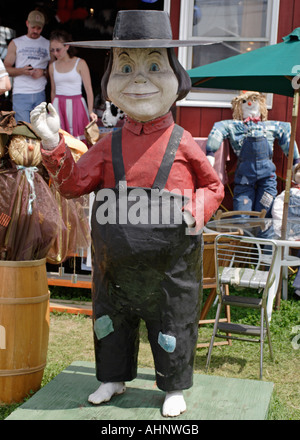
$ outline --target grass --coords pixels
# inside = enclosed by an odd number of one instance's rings
[[[54,299],[68,300],[79,301],[91,301],[91,290],[89,289],[81,288],[77,288],[57,286],[49,286],[49,289],[51,294],[51,298]]]
[[[274,356],[274,362],[270,359],[268,345],[266,342],[264,349],[263,380],[274,383],[274,390],[268,416],[269,420],[300,420],[300,358],[299,354],[300,344],[300,301],[292,300],[281,301],[280,310],[272,312],[271,333]],[[214,347],[210,367],[208,374],[246,379],[259,380],[259,344],[245,343],[238,341],[233,341],[231,346]],[[196,358],[196,371],[203,373],[205,369],[207,350],[200,349]],[[257,325],[260,317],[254,313],[249,313],[242,321],[252,325]],[[210,338],[212,329],[204,328],[200,330],[201,339]],[[296,334],[292,331],[296,329]]]
[[[292,292],[289,293],[290,300],[281,301],[280,310],[273,312],[271,326],[271,330],[275,362],[270,361],[267,343],[265,344],[263,373],[265,381],[274,382],[274,390],[271,401],[268,418],[270,420],[300,420],[300,302],[292,298]],[[91,318],[85,316],[56,313],[51,313],[48,357],[43,379],[42,386],[46,385],[52,379],[75,360],[81,360],[94,362],[92,324]],[[259,380],[259,344],[245,343],[233,341],[231,346],[224,346],[214,347],[209,371],[205,372],[207,349],[198,349],[195,364],[196,373],[255,380]],[[140,333],[139,367],[153,367],[153,361],[147,338],[147,331],[142,321]],[[239,315],[234,316],[232,309],[232,319],[242,319],[246,318],[249,324],[256,324],[260,317],[255,313],[240,309]],[[199,341],[209,341],[212,331],[211,326],[202,326],[199,330]],[[6,418],[19,405],[0,405],[0,420]],[[214,317],[215,307],[210,310],[210,317]]]

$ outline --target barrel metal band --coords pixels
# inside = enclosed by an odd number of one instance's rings
[[[32,374],[40,371],[44,369],[46,365],[46,363],[42,363],[44,364],[35,367],[19,369],[9,370],[0,370],[0,377],[7,376],[15,376],[19,375]]]
[[[50,293],[48,292],[47,294],[40,296],[35,297],[13,298],[0,298],[0,304],[10,305],[15,304],[32,304],[44,302],[50,298]]]

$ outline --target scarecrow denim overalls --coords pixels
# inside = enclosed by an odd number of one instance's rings
[[[277,194],[276,168],[272,160],[272,150],[268,142],[266,137],[251,137],[247,136],[244,140],[238,160],[234,181],[235,185],[234,189],[233,206],[233,210],[238,210],[261,211],[263,209],[267,210],[267,217],[271,217],[271,210],[274,199]]]

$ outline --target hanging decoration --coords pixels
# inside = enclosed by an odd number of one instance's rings
[[[87,18],[88,16],[88,12],[86,8],[81,7],[74,9],[74,0],[58,0],[58,8],[55,16],[58,22],[63,23],[65,23],[71,20],[83,20]]]

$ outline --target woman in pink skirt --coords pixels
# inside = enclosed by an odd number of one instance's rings
[[[50,40],[50,52],[56,59],[49,67],[49,72],[51,84],[51,100],[60,117],[61,128],[75,137],[84,141],[85,140],[84,131],[90,120],[97,120],[97,116],[93,111],[93,106],[94,98],[89,69],[85,60],[74,56],[74,48],[63,43],[72,41],[71,37],[66,31],[58,30],[51,33]],[[85,89],[87,100],[87,104],[82,95],[82,83]]]

